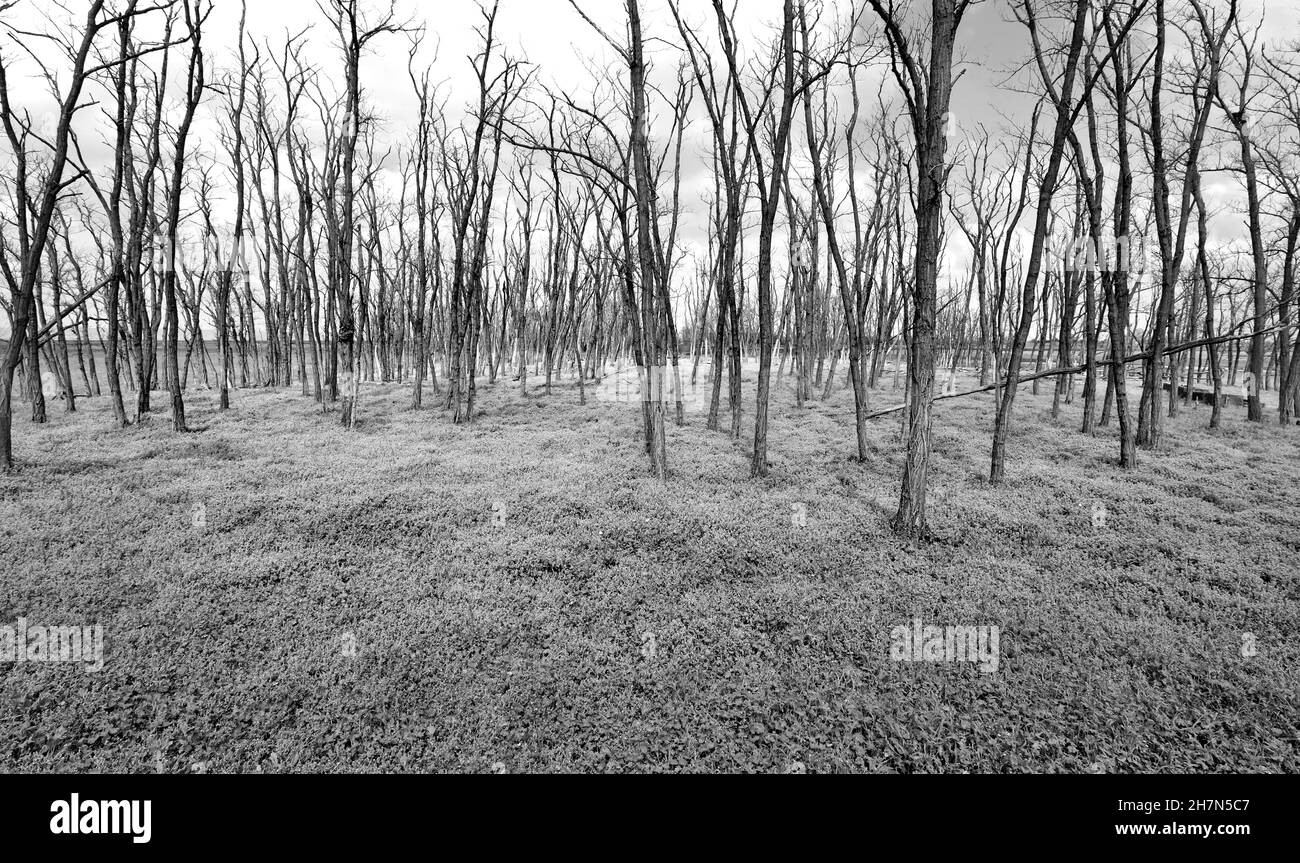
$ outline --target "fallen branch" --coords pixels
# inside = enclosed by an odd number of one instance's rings
[[[1208,345],[1236,341],[1253,338],[1257,335],[1263,336],[1281,329],[1281,325],[1266,330],[1242,335],[1230,335],[1201,339],[1172,346],[1162,351],[1165,356],[1178,353]],[[1043,378],[1069,374],[1077,374],[1087,370],[1088,364],[1080,364],[1075,366],[1054,368],[1017,378],[1016,386]],[[967,391],[936,396],[931,401],[936,401],[963,397],[999,389],[1008,384],[1002,383],[994,383]],[[891,414],[905,409],[908,405],[904,404],[869,413],[864,419],[872,419]],[[1124,365],[1148,359],[1152,356],[1151,350],[1126,357],[1121,361]],[[1121,364],[1113,359],[1096,361],[1095,366],[1115,366]]]
[[[64,307],[38,331],[36,336],[38,347],[44,346],[52,335],[55,327],[60,325],[62,320],[74,310],[78,308],[97,292],[113,282],[115,276],[110,276],[93,287],[85,290],[70,304]]]

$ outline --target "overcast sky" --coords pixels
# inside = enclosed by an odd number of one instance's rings
[[[537,82],[576,94],[586,93],[605,76],[627,76],[610,49],[566,0],[501,0],[496,33],[511,55],[535,65]],[[1007,80],[1027,55],[1023,26],[1013,20],[1007,0],[987,0],[971,8],[958,36],[958,52],[964,71],[953,94],[953,113],[959,133],[983,124],[996,131],[1027,122],[1029,101]],[[434,79],[440,81],[450,116],[454,118],[475,93],[468,56],[479,49],[474,27],[483,24],[479,4],[471,0],[398,0],[398,19],[426,28],[421,63],[429,62],[437,50]],[[415,104],[407,74],[408,37],[398,34],[379,37],[361,63],[364,98],[383,125],[382,137],[395,145],[405,142],[413,125]],[[310,27],[306,57],[337,87],[341,86],[341,65],[334,29],[313,0],[260,1],[248,4],[248,33],[261,44],[278,50],[286,35]],[[707,198],[714,188],[709,166],[707,122],[697,99],[684,164],[682,240],[687,247],[698,251],[704,244]],[[670,87],[679,57],[678,36],[665,0],[643,0],[643,18],[655,79]],[[1266,13],[1261,0],[1246,0],[1242,6],[1245,21],[1264,21],[1262,36],[1265,45],[1300,36],[1300,0],[1268,0]],[[234,66],[240,4],[235,0],[218,0],[203,39],[211,61],[220,70]],[[746,51],[758,51],[770,41],[779,22],[780,0],[743,0],[737,25]],[[22,30],[48,29],[47,15],[59,26],[69,16],[45,0],[23,0],[3,17]],[[623,38],[625,17],[621,1],[585,0],[583,7],[615,39]],[[220,101],[210,94],[196,126],[194,146],[212,152],[219,148],[213,118]],[[1228,210],[1239,193],[1237,179],[1224,173],[1206,176],[1210,200]],[[709,0],[680,0],[683,17],[708,35],[716,32]],[[1225,241],[1241,234],[1242,216],[1229,212],[1214,221],[1214,236]],[[16,101],[48,106],[37,81],[14,85]],[[948,270],[958,272],[965,267],[965,241],[956,235],[949,242]],[[86,131],[82,136],[93,162],[108,153],[102,132]],[[9,63],[25,64],[11,40],[2,48]],[[845,19],[849,5],[842,3],[824,16]],[[373,15],[384,6],[383,0],[366,4]],[[666,129],[660,100],[658,130]],[[866,12],[863,20],[874,29],[875,17]],[[88,111],[82,124],[92,122],[97,112]],[[689,266],[677,274],[690,282]],[[893,96],[892,84],[886,82],[885,96]],[[802,150],[801,132],[795,145]]]

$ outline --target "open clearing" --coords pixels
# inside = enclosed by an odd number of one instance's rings
[[[740,442],[707,430],[698,412],[669,431],[670,482],[648,478],[633,404],[579,404],[571,382],[525,399],[508,382],[484,389],[474,425],[454,427],[439,408],[408,412],[409,385],[367,385],[353,432],[293,390],[238,390],[224,416],[209,391],[186,395],[191,435],[174,435],[162,410],[144,427],[110,431],[106,397],[83,400],[74,416],[53,402],[49,425],[16,427],[18,474],[0,478],[0,622],[104,624],[105,666],[97,672],[66,664],[0,664],[0,769],[14,771],[619,771],[1000,772],[1299,771],[1300,443],[1294,429],[1252,425],[1230,407],[1219,432],[1205,430],[1208,407],[1169,420],[1168,449],[1143,453],[1137,470],[1119,471],[1112,426],[1093,439],[1077,434],[1079,401],[1051,420],[1051,387],[1021,393],[1005,486],[987,485],[991,396],[937,402],[930,506],[937,542],[905,547],[887,531],[902,468],[897,416],[873,422],[871,463],[852,462],[851,392],[796,412],[786,378],[774,393],[768,481],[747,479],[751,425]],[[915,619],[938,625],[998,625],[1002,637],[996,673],[970,663],[894,662],[890,631]],[[872,407],[895,405],[902,395],[883,387]]]

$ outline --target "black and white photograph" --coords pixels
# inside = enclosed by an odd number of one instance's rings
[[[41,802],[38,828],[75,852],[77,836],[113,833],[144,846],[165,829],[162,799],[214,787],[253,796],[307,786],[233,775],[354,776],[377,794],[406,774],[1050,774],[1203,779],[1300,771],[1300,0],[2,0],[0,25],[0,774],[122,779],[121,795],[65,782]],[[1190,802],[1107,783],[1098,833],[1203,837],[1222,850],[1252,834],[1246,793]],[[862,779],[862,794],[899,793],[906,779]]]

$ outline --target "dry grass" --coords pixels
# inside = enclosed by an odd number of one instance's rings
[[[405,386],[369,385],[353,432],[294,391],[235,391],[233,411],[219,415],[212,393],[189,394],[190,435],[173,436],[164,413],[126,432],[108,431],[106,398],[86,400],[72,417],[53,404],[48,426],[17,428],[21,473],[0,479],[0,620],[105,625],[105,669],[94,674],[68,665],[0,664],[0,770],[182,771],[449,770],[785,771],[798,761],[810,771],[1292,771],[1300,767],[1296,633],[1300,631],[1300,432],[1250,425],[1233,409],[1220,433],[1205,431],[1205,407],[1170,421],[1168,449],[1143,455],[1139,469],[1119,472],[1110,430],[1093,439],[1077,434],[1078,403],[1053,422],[1049,394],[1021,397],[1006,485],[986,484],[992,406],[989,396],[938,403],[931,520],[941,539],[918,547],[900,544],[886,530],[901,468],[896,417],[876,422],[870,463],[852,462],[851,395],[843,390],[797,414],[782,380],[771,433],[772,477],[749,481],[747,443],[705,430],[698,413],[670,432],[670,482],[647,477],[632,404],[578,404],[572,383],[523,399],[509,383],[485,389],[476,423],[456,428],[438,407],[411,413]],[[1001,667],[987,675],[970,665],[891,662],[891,629],[918,616],[927,623],[999,625]],[[1094,528],[1091,505],[1107,502],[1107,525]],[[1242,657],[1242,633],[1256,636],[1258,655]],[[792,504],[804,505],[807,526],[792,523]],[[872,406],[896,402],[886,383]],[[356,637],[357,656],[343,655],[346,635]],[[199,503],[207,526],[191,525]]]

